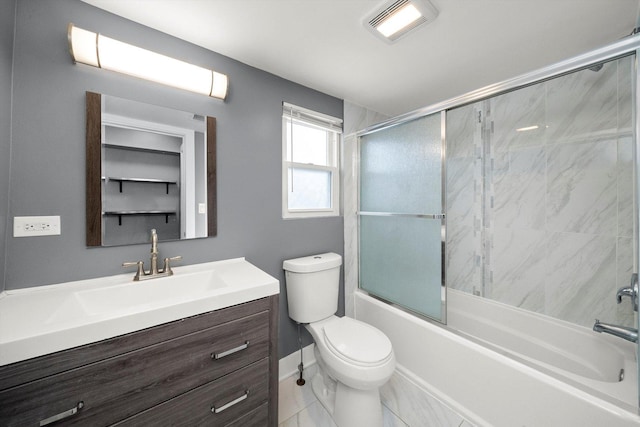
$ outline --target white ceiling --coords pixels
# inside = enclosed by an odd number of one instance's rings
[[[393,44],[386,44],[364,29],[363,19],[390,1],[378,0],[82,0],[93,5],[287,79],[388,115],[395,116],[552,64],[613,42],[629,34],[636,25],[640,0],[431,0],[440,13],[436,20]]]

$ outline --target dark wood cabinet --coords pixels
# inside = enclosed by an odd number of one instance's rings
[[[243,304],[195,316],[91,344],[0,367],[0,426],[40,426],[50,423],[56,426],[89,425],[94,426],[185,425],[255,426],[277,425],[277,336],[278,296],[272,296]]]

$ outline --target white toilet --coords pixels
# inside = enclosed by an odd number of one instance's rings
[[[338,427],[382,427],[382,412],[378,388],[389,380],[395,368],[395,358],[390,340],[378,329],[352,318],[335,316],[338,306],[339,277],[342,258],[333,252],[284,261],[289,317],[298,323],[302,323],[311,334],[316,344],[314,350],[319,369],[317,374],[312,380],[312,387],[317,397],[332,416]]]

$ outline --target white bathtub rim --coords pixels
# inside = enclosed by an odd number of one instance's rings
[[[549,324],[558,324],[561,329],[568,329],[589,339],[597,335],[598,345],[605,346],[622,359],[625,376],[624,382],[602,380],[583,376],[537,359],[502,346],[496,343],[460,330],[450,325],[447,329],[468,339],[540,371],[546,374],[567,382],[573,386],[595,396],[627,409],[632,412],[638,411],[638,391],[637,378],[638,374],[635,345],[613,336],[591,332],[588,328],[541,314],[526,311],[495,301],[478,297],[456,290],[448,290],[452,297],[461,298],[463,303],[468,304],[470,300],[478,299],[483,304],[498,310],[512,313]],[[586,367],[593,366],[589,360],[577,355],[577,359]],[[495,318],[491,317],[488,321],[483,319],[487,324],[495,324],[499,330],[504,326],[495,322]],[[551,347],[554,351],[558,350],[552,342]],[[495,312],[492,308],[489,316],[494,316]],[[571,358],[573,353],[567,352]],[[536,334],[534,341],[538,339]]]
[[[561,319],[555,318],[541,313],[533,312],[519,308],[497,301],[487,298],[480,297],[457,289],[447,289],[447,293],[448,297],[453,297],[465,299],[477,299],[481,300],[483,304],[497,308],[495,309],[511,312],[517,312],[519,316],[523,316],[528,318],[532,317],[536,318],[536,322],[542,321],[546,323],[558,324],[563,327],[570,329],[582,334],[590,330],[589,328]],[[601,339],[605,345],[613,346],[619,354],[624,354],[631,350],[620,348],[625,344],[635,352],[635,345],[608,334],[599,334]],[[492,324],[495,321],[491,320]]]
[[[556,366],[560,370],[597,381],[613,383],[617,383],[617,375],[615,381],[603,379],[608,375],[600,369],[597,362],[593,362],[586,356],[570,351],[563,347],[558,347],[552,343],[550,344],[538,337],[533,337],[527,336],[526,341],[553,353],[557,353],[566,360],[573,361],[582,367],[589,374],[582,375],[549,362],[540,361],[534,362],[547,366]],[[491,346],[500,348],[507,352],[522,355],[524,359],[531,360],[536,360],[523,352],[510,349],[501,345],[490,339],[478,336],[472,332],[467,332],[466,325],[461,325],[449,323],[448,327],[453,330],[459,331],[465,336],[475,337],[478,340]],[[599,345],[600,345],[608,348],[611,353],[623,361],[634,357],[633,355],[619,346],[614,345],[604,338],[606,336],[598,336]],[[509,333],[510,327],[490,319],[482,319],[483,323],[492,328]],[[454,315],[457,319],[459,317],[470,319],[469,321],[474,322],[474,316],[469,316],[462,310],[457,310],[451,309],[454,313],[459,311],[462,313]],[[578,330],[581,335],[585,336],[586,331]],[[571,331],[576,331],[572,327]],[[591,339],[594,338],[586,336]]]
[[[586,378],[581,378],[577,375],[537,360],[519,354],[515,354],[510,351],[492,343],[480,340],[472,336],[468,336],[469,341],[479,340],[483,342],[481,346],[486,346],[495,352],[553,378],[556,375],[562,377],[562,380],[555,378],[563,384],[565,383],[590,395],[604,400],[633,412],[638,410],[634,400],[625,399],[625,394],[635,392],[636,382],[636,366],[631,365],[625,360],[625,369],[626,381],[622,384],[618,382],[614,383]],[[598,390],[597,382],[603,387],[613,386],[619,389],[608,392]],[[591,391],[588,392],[580,387],[588,387]],[[467,335],[461,332],[462,337]]]
[[[585,396],[597,398],[629,412],[636,413],[638,409],[634,402],[627,401],[622,398],[609,395],[594,388],[595,395],[579,387],[589,387],[586,385],[582,385],[580,380],[577,380],[575,376],[568,372],[559,373],[557,369],[545,367],[543,363],[536,361],[535,363],[520,357],[512,352],[497,345],[482,340],[450,328],[435,321],[418,317],[358,290],[355,296],[371,301],[380,307],[393,309],[395,313],[417,325],[428,325],[437,334],[450,338],[455,342],[464,344],[471,343],[471,348],[477,350],[482,354],[492,357],[499,355],[498,359],[513,368],[523,367],[528,375],[537,377],[540,373],[547,384],[558,384],[563,391],[578,390]],[[637,378],[627,378],[632,387],[637,387]],[[627,369],[627,373],[636,373],[637,369]],[[553,375],[560,375],[563,379],[558,379]],[[618,383],[607,383],[603,384],[613,384],[618,385]],[[570,389],[564,388],[568,386]]]
[[[460,344],[465,345],[485,356],[489,357],[514,369],[520,370],[524,374],[560,391],[571,394],[581,400],[598,407],[614,416],[629,420],[638,421],[638,409],[631,410],[589,393],[526,364],[515,360],[511,357],[497,352],[464,337],[453,330],[447,329],[443,326],[430,321],[419,318],[360,292],[356,291],[355,298],[359,298],[385,309],[391,310],[402,318],[420,326],[428,328],[432,332]],[[430,385],[424,388],[430,391],[438,398],[460,413],[464,417],[468,417],[469,421],[483,425],[489,425],[480,416],[465,408],[435,386]],[[397,366],[401,366],[405,374],[412,371],[403,367],[399,361]],[[419,378],[421,382],[428,384],[412,372],[413,378]],[[357,319],[357,304],[355,314]]]

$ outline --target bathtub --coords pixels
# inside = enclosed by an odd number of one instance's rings
[[[454,291],[448,290],[448,320],[451,325],[446,327],[420,319],[360,292],[355,293],[355,317],[380,329],[390,338],[394,348],[399,370],[471,422],[479,426],[601,426],[640,426],[637,408],[637,377],[634,345],[618,338],[593,333],[586,329]],[[468,334],[459,332],[453,328],[467,328]],[[620,369],[624,369],[624,378],[619,382]]]
[[[447,297],[447,320],[448,326],[467,335],[469,339],[474,339],[495,350],[611,402],[634,411],[638,403],[637,386],[637,366],[635,354],[636,345],[632,343],[610,335],[596,333],[586,328],[534,313],[514,308],[510,306],[455,290],[449,290]]]

